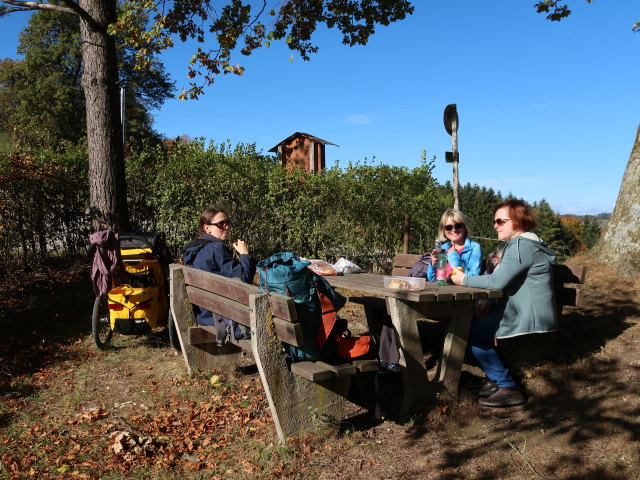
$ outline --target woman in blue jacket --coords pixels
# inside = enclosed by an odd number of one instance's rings
[[[480,399],[480,404],[493,407],[503,407],[522,404],[527,401],[508,368],[504,365],[495,348],[496,340],[524,335],[557,331],[557,317],[551,265],[556,262],[555,255],[536,234],[530,232],[537,224],[523,201],[511,199],[497,205],[494,210],[494,225],[499,240],[506,241],[500,262],[492,274],[475,277],[466,276],[462,273],[455,273],[451,278],[455,284],[482,288],[503,290],[503,294],[494,313],[473,319],[469,336],[470,350],[488,379],[481,390],[490,395]]]
[[[246,283],[252,283],[255,274],[257,261],[250,255],[248,246],[245,241],[238,239],[233,243],[233,247],[239,255],[239,259],[235,259],[231,249],[227,244],[230,228],[230,221],[226,208],[215,205],[205,210],[200,216],[198,238],[185,246],[183,250],[183,259],[185,264],[209,272],[221,275],[228,278],[237,278]],[[198,324],[203,325],[216,326],[218,343],[223,345],[229,332],[231,322],[227,319],[202,308],[195,306],[196,320]],[[248,331],[244,331],[236,324],[234,328],[234,337],[238,339],[250,337]]]
[[[467,220],[461,211],[453,209],[447,209],[442,216],[438,228],[438,239],[442,242],[447,242],[442,245],[442,249],[446,251],[449,265],[448,272],[454,267],[462,267],[465,274],[469,276],[479,276],[482,262],[482,254],[480,245],[469,238],[471,232]],[[438,261],[438,250],[434,249],[431,254],[431,262],[428,267],[426,277],[429,282],[435,281]]]

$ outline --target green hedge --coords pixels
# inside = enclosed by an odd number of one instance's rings
[[[404,216],[411,216],[411,254],[431,250],[442,211],[453,204],[450,184],[439,185],[432,176],[433,162],[424,155],[417,168],[370,164],[366,161],[349,163],[345,168],[332,167],[319,174],[298,170],[286,171],[271,157],[258,152],[254,144],[207,143],[197,140],[188,142],[179,141],[150,146],[129,154],[126,162],[130,215],[134,231],[164,231],[175,253],[195,236],[199,215],[209,205],[219,203],[228,207],[232,221],[231,237],[247,240],[254,256],[260,259],[280,251],[292,251],[301,256],[334,261],[343,256],[368,269],[387,272],[394,255],[403,249]],[[0,152],[0,268],[7,268],[16,263],[35,264],[60,255],[78,256],[85,254],[89,234],[87,160],[86,149],[70,147],[65,150],[24,153]],[[486,254],[495,247],[492,206],[503,199],[499,192],[468,184],[460,187],[460,204]],[[540,219],[539,234],[561,253],[572,252],[581,245],[545,201],[532,205]]]

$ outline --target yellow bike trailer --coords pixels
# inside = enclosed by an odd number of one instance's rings
[[[112,278],[112,287],[106,294],[96,298],[92,318],[92,330],[95,343],[101,349],[110,342],[114,333],[126,335],[140,335],[148,333],[157,328],[167,326],[169,331],[169,339],[172,346],[180,348],[169,306],[169,288],[168,283],[170,256],[163,233],[120,233],[119,238],[122,263]]]

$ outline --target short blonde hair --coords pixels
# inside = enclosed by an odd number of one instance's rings
[[[438,238],[441,242],[445,242],[449,241],[445,233],[444,227],[450,219],[455,223],[463,223],[465,231],[464,234],[465,241],[471,234],[471,230],[465,216],[460,210],[454,209],[447,209],[443,214],[440,220],[438,228]]]

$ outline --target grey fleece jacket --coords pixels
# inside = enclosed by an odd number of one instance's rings
[[[556,262],[555,255],[535,233],[527,232],[512,239],[505,246],[499,266],[492,274],[483,276],[466,276],[463,284],[472,287],[503,290],[503,297],[500,302],[498,316],[500,320],[495,338],[507,338],[525,334],[557,331],[557,317],[551,264]]]

